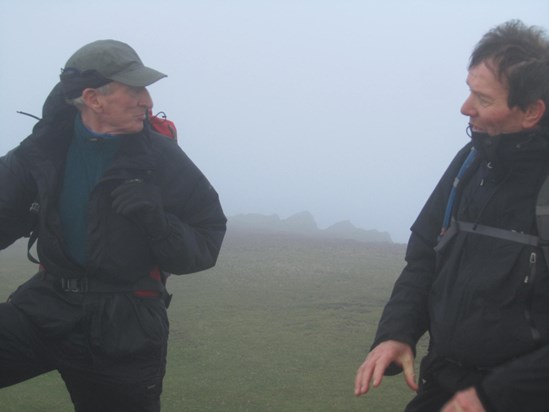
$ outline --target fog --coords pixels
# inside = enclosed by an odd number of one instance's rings
[[[98,39],[114,38],[131,44],[146,64],[169,75],[149,88],[157,111],[164,111],[178,126],[179,144],[208,177],[220,195],[227,216],[245,213],[278,214],[282,219],[302,211],[310,211],[321,228],[348,219],[357,227],[389,232],[394,241],[407,242],[410,226],[456,151],[468,141],[465,131],[467,120],[458,111],[468,91],[465,82],[467,61],[474,45],[489,28],[515,17],[530,25],[547,25],[549,3],[545,0],[378,1],[358,0],[289,0],[101,1],[0,1],[0,121],[4,130],[0,142],[0,154],[4,154],[30,132],[35,120],[15,113],[19,110],[40,115],[42,104],[69,56],[82,45]]]

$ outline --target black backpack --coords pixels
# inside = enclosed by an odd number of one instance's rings
[[[458,232],[468,232],[516,242],[528,245],[539,247],[542,251],[546,261],[549,265],[549,174],[545,179],[537,195],[535,212],[538,235],[534,235],[473,223],[455,220],[452,215],[452,211],[456,198],[457,189],[464,175],[476,158],[477,154],[476,148],[472,147],[461,166],[454,180],[445,210],[445,213],[438,243],[435,247],[436,251],[442,249],[449,240]]]

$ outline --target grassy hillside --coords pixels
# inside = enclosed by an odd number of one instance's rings
[[[401,410],[412,395],[399,376],[387,379],[380,388],[363,398],[353,397],[354,374],[367,352],[383,305],[402,266],[405,245],[321,239],[282,235],[252,234],[233,231],[228,234],[216,268],[202,273],[170,278],[169,287],[174,296],[169,312],[171,325],[170,348],[163,400],[163,412],[196,411],[327,411],[353,411],[392,412]],[[55,372],[0,391],[1,411],[71,411],[71,405],[61,380]],[[34,266],[26,262],[22,252],[14,248],[0,253],[0,299],[4,299],[15,285],[26,278]]]

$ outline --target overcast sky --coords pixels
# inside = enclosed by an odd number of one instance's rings
[[[474,45],[489,28],[515,17],[530,25],[548,26],[549,0],[374,1],[364,0],[194,0],[117,1],[49,0],[0,0],[0,121],[3,131],[0,141],[0,155],[5,153],[29,133],[35,121],[15,113],[20,110],[40,115],[43,100],[58,80],[60,69],[75,50],[93,40],[111,38],[129,43],[148,65],[169,75],[149,88],[157,111],[165,111],[178,127],[180,144],[218,190],[227,216],[245,213],[278,214],[282,219],[302,211],[311,211],[321,229],[345,219],[359,227],[389,232],[394,241],[407,242],[410,226],[455,152],[468,141],[465,131],[467,119],[458,112],[467,92],[465,82],[467,61]]]

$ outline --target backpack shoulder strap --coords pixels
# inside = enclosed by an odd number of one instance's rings
[[[36,201],[31,204],[29,211],[34,217],[34,223],[29,235],[29,239],[27,245],[27,256],[30,261],[37,264],[40,264],[39,260],[34,257],[31,252],[32,247],[38,238],[39,224],[39,217],[40,205],[37,199]]]
[[[546,177],[537,195],[535,211],[538,236],[531,235],[460,221],[455,221],[452,216],[452,212],[455,200],[457,188],[463,175],[474,160],[476,156],[475,149],[472,148],[462,165],[455,179],[447,203],[443,223],[438,243],[435,247],[435,250],[442,250],[446,244],[458,231],[474,233],[536,246],[541,248],[546,261],[549,266],[549,173]]]
[[[520,243],[540,247],[547,263],[549,264],[549,175],[547,175],[537,195],[535,211],[538,236],[530,235],[507,230],[480,225],[467,222],[451,220],[449,227],[447,239],[443,238],[435,248],[436,251],[442,249],[447,242],[453,235],[459,231],[466,232],[514,241]]]
[[[444,236],[450,227],[454,203],[455,203],[457,192],[458,187],[464,174],[469,168],[477,156],[477,150],[472,146],[467,156],[461,166],[453,182],[446,206],[441,231],[439,236],[439,240]]]
[[[543,252],[546,261],[549,265],[549,175],[548,175],[541,187],[537,197],[536,206],[536,222],[539,240],[539,245]]]
[[[27,256],[29,260],[30,261],[36,264],[40,264],[39,260],[34,257],[31,252],[31,249],[38,237],[38,230],[36,229],[30,233],[29,239],[27,245]]]

